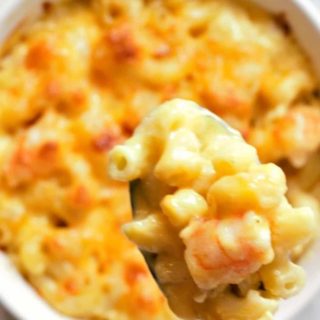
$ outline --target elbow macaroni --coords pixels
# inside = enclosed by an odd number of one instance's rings
[[[112,181],[106,177],[109,149],[130,137],[134,129],[144,116],[163,102],[177,97],[192,100],[214,112],[240,131],[244,138],[257,149],[262,162],[272,161],[280,164],[288,179],[288,198],[295,207],[310,206],[319,214],[320,192],[319,132],[320,112],[319,85],[307,58],[282,20],[242,1],[220,0],[148,0],[68,0],[45,3],[40,17],[14,34],[1,49],[0,64],[0,250],[8,256],[43,299],[60,312],[73,318],[94,319],[151,320],[176,319],[148,271],[138,250],[123,234],[119,226],[130,220],[130,204],[126,184]],[[183,228],[194,213],[200,218],[205,218],[205,194],[218,177],[231,176],[246,169],[258,157],[254,148],[228,136],[220,135],[203,152],[214,158],[214,162],[203,159],[193,162],[198,178],[180,176],[181,194],[176,186],[158,185],[149,193],[150,203],[140,198],[136,205],[142,218],[145,206],[159,202],[166,213],[162,229],[155,216],[147,223],[165,239],[167,227]],[[157,270],[163,281],[177,280],[177,284],[165,286],[172,299],[186,299],[179,312],[188,314],[198,307],[187,303],[191,300],[204,301],[207,295],[182,281],[191,277],[180,255],[181,247],[175,246],[176,257],[163,256],[158,259]],[[220,284],[209,296],[225,297],[233,290],[239,293],[232,313],[227,313],[225,303],[219,314],[210,313],[217,320],[243,310],[270,320],[271,312],[262,312],[277,302],[254,294],[250,300],[243,298],[251,290],[260,290],[260,277],[256,272],[231,288]],[[151,147],[160,154],[138,154],[139,141],[133,140],[131,157],[141,164],[163,154],[159,140]],[[187,155],[198,153],[193,130],[187,130],[184,149]],[[175,121],[168,119],[149,131],[155,138],[164,128],[179,129],[180,118]],[[303,243],[299,242],[292,251],[292,260],[296,261],[309,247],[309,242]],[[132,178],[150,171],[149,167],[135,166],[130,173]],[[213,213],[221,204],[212,197],[208,206]],[[228,197],[222,189],[240,183],[236,181],[225,181],[219,192]],[[179,208],[193,208],[199,205],[199,209],[184,216]],[[292,236],[288,231],[282,238],[280,233],[274,241],[279,243]],[[286,219],[280,217],[275,228],[280,230]],[[300,228],[301,239],[305,233],[304,226],[290,226],[293,230]],[[197,130],[204,133],[208,130],[204,122]],[[234,228],[236,221],[232,220],[226,227]],[[168,259],[173,264],[171,269],[166,268]],[[250,213],[247,224],[256,217]],[[141,238],[141,242],[148,246],[147,238]],[[158,205],[153,208],[155,213],[160,210]],[[36,262],[40,268],[31,268]],[[172,173],[166,178],[173,181]]]
[[[229,131],[190,101],[176,99],[165,103],[152,112],[137,128],[132,138],[109,152],[109,174],[114,179],[137,181],[131,195],[135,219],[123,227],[126,235],[142,249],[156,255],[153,262],[156,277],[167,296],[171,307],[179,316],[204,318],[208,315],[213,318],[216,313],[223,320],[246,320],[271,319],[279,298],[287,298],[299,291],[304,284],[304,271],[289,258],[296,247],[310,241],[315,231],[315,216],[311,209],[305,207],[293,208],[285,198],[287,187],[283,171],[274,164],[261,164],[253,147],[247,145],[237,132]],[[209,163],[212,167],[206,188],[197,189],[197,178],[203,179],[203,170]],[[250,286],[249,279],[253,277],[257,280]],[[189,294],[180,296],[182,290],[187,290]]]

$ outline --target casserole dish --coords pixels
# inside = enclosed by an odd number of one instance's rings
[[[25,319],[66,319],[50,309],[24,281],[4,256],[1,256],[0,267],[0,298],[3,304],[9,308],[18,318]],[[268,3],[256,0],[257,3],[276,13],[284,14],[292,26],[301,44],[309,55],[316,69],[320,75],[320,62],[316,54],[320,48],[320,28],[319,24],[320,18],[316,10],[310,2],[300,1],[268,1]],[[0,39],[3,41],[14,29],[18,28],[40,12],[41,5],[41,1],[32,0],[27,3],[23,1],[5,1],[1,4],[0,13]],[[308,275],[308,281],[304,290],[300,295],[287,301],[280,309],[276,317],[283,320],[288,319],[297,312],[298,309],[306,303],[313,295],[320,282],[320,278],[316,271],[318,259],[314,253],[319,249],[316,244],[314,248],[304,257],[303,262]]]

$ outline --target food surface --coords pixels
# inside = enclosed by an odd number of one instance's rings
[[[241,135],[222,126],[214,117],[191,101],[175,99],[161,105],[148,115],[136,129],[133,136],[122,145],[115,146],[109,154],[109,173],[112,178],[122,181],[134,181],[131,192],[134,220],[125,225],[124,230],[127,236],[143,250],[153,255],[150,264],[157,280],[165,292],[172,310],[182,317],[188,319],[270,319],[277,305],[276,299],[289,297],[300,290],[304,282],[304,270],[290,260],[295,248],[309,242],[315,236],[316,224],[314,212],[308,207],[293,208],[285,197],[286,183],[284,172],[274,164],[260,164],[255,149],[244,141]],[[230,295],[234,302],[224,302]],[[254,304],[249,297],[253,295],[255,299]],[[238,291],[238,299],[234,293]]]
[[[219,115],[241,132],[245,139],[256,147],[263,162],[278,162],[285,170],[289,185],[289,199],[295,206],[308,205],[319,211],[320,190],[319,141],[319,87],[308,61],[296,43],[283,17],[273,17],[240,1],[214,0],[119,0],[69,0],[53,5],[45,2],[43,16],[10,38],[1,51],[0,74],[0,247],[14,262],[24,276],[47,302],[62,313],[90,319],[110,319],[133,320],[172,319],[163,296],[151,277],[139,252],[121,232],[120,226],[131,219],[127,185],[110,181],[107,176],[108,152],[114,145],[120,143],[130,136],[136,126],[149,111],[168,99],[179,97],[193,100]],[[255,302],[257,297],[249,292],[247,301]],[[295,257],[300,256],[304,246],[295,250]],[[233,298],[228,296],[223,301]]]

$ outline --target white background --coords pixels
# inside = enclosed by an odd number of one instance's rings
[[[320,291],[309,304],[298,314],[297,314],[293,320],[320,320]],[[15,319],[14,319],[6,312],[0,307],[0,320],[17,320]],[[311,0],[313,1],[320,5],[320,0]],[[286,0],[278,0],[281,1],[288,1]],[[319,271],[320,273],[320,269],[319,267]]]

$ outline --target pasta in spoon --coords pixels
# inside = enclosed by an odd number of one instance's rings
[[[124,232],[143,252],[150,268],[167,298],[172,309],[178,316],[189,319],[254,320],[271,319],[280,298],[286,298],[298,292],[304,283],[304,271],[290,259],[294,249],[309,241],[314,236],[315,216],[310,208],[293,208],[286,199],[286,178],[281,169],[274,164],[261,164],[254,148],[246,143],[238,132],[230,128],[220,119],[190,101],[176,99],[165,103],[153,111],[138,127],[133,136],[122,145],[117,146],[110,152],[109,173],[112,178],[122,181],[131,181],[131,192],[134,220],[124,226]]]

